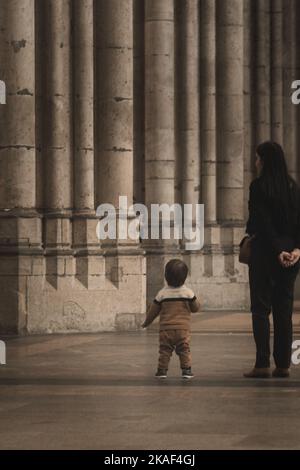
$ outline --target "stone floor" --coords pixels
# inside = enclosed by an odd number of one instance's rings
[[[0,449],[176,449],[180,450],[199,449],[300,449],[300,366],[294,366],[291,379],[245,380],[241,373],[252,365],[254,353],[253,341],[249,331],[250,319],[249,315],[234,313],[228,316],[208,313],[194,319],[192,345],[195,378],[189,382],[183,382],[180,378],[177,358],[173,356],[168,379],[160,383],[153,377],[157,356],[157,334],[153,332],[88,334],[63,336],[41,336],[6,339],[7,349],[7,365],[0,368]],[[300,329],[296,328],[295,339],[300,339]],[[234,328],[234,319],[237,319],[238,328]]]

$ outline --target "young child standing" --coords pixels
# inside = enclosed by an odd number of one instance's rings
[[[200,305],[193,291],[184,285],[188,272],[188,267],[184,262],[178,259],[172,259],[165,265],[165,278],[168,285],[159,291],[154,300],[147,313],[145,321],[141,327],[145,328],[150,325],[157,316],[160,315],[159,348],[158,370],[155,376],[159,378],[166,378],[170,359],[174,349],[179,358],[182,371],[182,378],[189,379],[193,377],[191,366],[190,339],[190,330],[191,312],[196,312],[200,309]]]

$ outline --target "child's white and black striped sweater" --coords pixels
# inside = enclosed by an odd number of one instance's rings
[[[193,291],[184,285],[177,287],[166,286],[158,292],[147,313],[145,323],[141,326],[146,327],[151,324],[158,315],[160,316],[160,330],[181,329],[190,330],[191,312],[197,312],[200,308],[200,304]]]

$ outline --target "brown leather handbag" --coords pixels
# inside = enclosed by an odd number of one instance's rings
[[[251,243],[255,235],[249,236],[250,235],[246,235],[242,240],[239,246],[240,248],[239,257],[239,261],[240,263],[249,265],[251,254]]]

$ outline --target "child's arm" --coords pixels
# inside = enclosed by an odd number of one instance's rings
[[[198,312],[200,309],[200,303],[195,295],[190,301],[189,303],[190,307],[192,313]]]
[[[159,314],[160,312],[161,307],[159,303],[153,302],[150,306],[148,310],[146,315],[146,319],[144,323],[142,324],[142,328],[145,328],[150,325]]]

